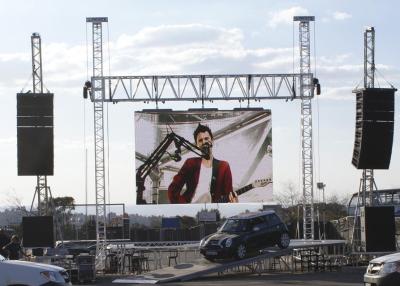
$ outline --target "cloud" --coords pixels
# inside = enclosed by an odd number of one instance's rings
[[[274,57],[291,54],[292,48],[276,48],[246,49],[243,32],[235,27],[230,29],[199,24],[188,24],[186,25],[166,25],[145,28],[133,35],[121,35],[111,47],[112,54],[118,56],[112,58],[112,68],[120,74],[151,74],[202,73],[240,73],[263,72],[259,63],[271,62]]]
[[[270,13],[270,19],[268,22],[268,26],[274,28],[281,24],[291,24],[293,21],[293,16],[302,16],[307,15],[309,14],[308,10],[302,7],[298,6],[296,6],[276,12]]]
[[[104,45],[103,54],[104,75],[108,75],[109,58],[111,62],[111,74],[116,75],[184,74],[213,73],[280,73],[287,70],[291,66],[292,52],[292,47],[274,48],[247,48],[243,31],[239,29],[212,26],[194,23],[182,25],[163,25],[152,27],[146,27],[134,34],[122,34],[116,40]],[[81,86],[86,79],[87,65],[87,52],[85,44],[73,45],[62,42],[42,43],[43,74],[45,87],[54,92],[66,89],[75,89]],[[11,84],[29,89],[31,80],[27,80],[30,74],[30,52],[18,54],[6,54],[0,55],[0,59],[8,61],[2,66],[8,68],[8,72],[0,80],[0,88]],[[91,74],[91,55],[89,55],[89,77]],[[24,58],[27,62],[21,63]]]
[[[355,88],[350,86],[334,87],[332,86],[322,87],[321,95],[318,97],[321,99],[342,100],[354,100],[354,95],[351,91]]]
[[[352,15],[345,12],[344,12],[337,11],[333,12],[332,16],[334,20],[344,20],[352,18]]]
[[[42,59],[43,57],[43,73],[44,81],[48,87],[52,84],[58,84],[64,82],[68,82],[72,80],[84,80],[86,77],[86,48],[81,45],[72,46],[65,43],[51,43],[46,45],[42,48],[43,52]]]
[[[256,63],[253,65],[261,70],[262,69],[266,71],[278,70],[281,72],[289,73],[292,72],[293,68],[293,59],[291,55],[286,55],[288,56],[283,56],[275,57],[274,59],[270,59],[266,61],[258,63]]]
[[[112,64],[113,68],[125,74],[134,72],[145,73],[179,73],[183,71],[185,67],[198,65],[209,59],[221,57],[228,59],[239,59],[243,57],[245,53],[243,42],[244,37],[242,31],[235,28],[229,29],[199,24],[189,24],[185,25],[163,25],[155,27],[147,27],[132,35],[121,35],[114,44],[110,45],[111,53],[118,56],[112,58]],[[127,66],[127,62],[132,63]]]
[[[352,54],[348,53],[344,53],[346,54],[339,54],[332,56],[328,57],[326,56],[322,56],[318,58],[319,63],[324,65],[341,64],[350,60],[351,60]]]
[[[243,40],[243,35],[241,30],[235,28],[229,29],[200,24],[175,25],[164,25],[153,27],[147,27],[141,30],[133,36],[123,35],[117,40],[117,48],[132,47],[151,47],[149,48],[172,46],[186,46],[200,45],[201,47],[216,46],[223,46],[231,44],[235,45]]]
[[[331,22],[332,21],[342,21],[353,18],[352,17],[352,15],[346,12],[338,11],[329,11],[326,16],[324,16],[321,18],[322,22],[327,23]]]
[[[50,89],[56,86],[71,86],[71,81],[76,80],[83,81],[86,77],[86,47],[82,45],[71,45],[64,43],[44,43],[42,46],[42,57],[43,79],[44,85]],[[31,55],[29,51],[25,53],[8,53],[0,54],[0,61],[2,64],[3,70],[7,70],[0,80],[0,86],[13,84],[14,86],[23,87],[27,85],[27,89],[30,89],[32,79],[31,76]]]
[[[358,72],[363,71],[364,66],[362,65],[364,64],[343,64],[339,65],[323,65],[319,66],[319,70],[320,70],[331,73],[344,72]]]
[[[28,53],[2,53],[4,54],[0,54],[0,62],[4,62],[17,61],[26,62],[30,60],[31,59],[31,55]]]
[[[163,25],[145,28],[133,34],[123,34],[104,48],[104,74],[108,76],[108,60],[111,59],[111,74],[116,75],[186,74],[275,73],[291,73],[293,69],[293,47],[274,48],[270,47],[256,48],[246,46],[246,40],[242,30],[235,28],[218,27],[194,23],[182,25]],[[44,80],[46,87],[52,91],[74,99],[80,94],[82,84],[86,78],[86,48],[84,44],[78,45],[72,45],[65,43],[45,43],[43,49]],[[352,53],[344,53],[328,56],[319,56],[317,63],[317,72],[322,86],[332,86],[339,87],[356,85],[358,81],[362,79],[363,66]],[[19,75],[15,71],[11,76],[8,72],[0,81],[0,91],[12,81],[21,86],[26,82],[26,68],[19,67]],[[293,15],[304,14],[308,11],[298,6],[292,8],[275,13],[271,23],[279,23],[285,19],[291,22]],[[384,71],[385,77],[399,73],[390,66],[378,65],[379,70]],[[5,65],[11,65],[23,58],[23,54],[10,55],[1,58],[11,60]],[[295,71],[298,72],[298,50],[295,50]],[[329,91],[329,96],[337,98],[337,94]],[[91,65],[89,61],[89,76],[91,73]],[[109,50],[111,57],[107,56]]]

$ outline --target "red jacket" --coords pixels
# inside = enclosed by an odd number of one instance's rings
[[[171,203],[190,203],[194,195],[198,183],[202,159],[198,157],[196,158],[190,158],[186,160],[177,175],[175,175],[172,182],[168,188],[168,198]],[[218,161],[218,168],[216,178],[214,191],[211,195],[213,203],[218,202],[223,198],[227,201],[229,193],[233,192],[232,183],[232,176],[229,164],[225,161]],[[186,191],[181,195],[181,190],[186,183]],[[216,160],[214,159],[213,166]]]

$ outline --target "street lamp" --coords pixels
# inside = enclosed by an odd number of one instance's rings
[[[322,190],[323,194],[323,236],[326,240],[326,236],[325,219],[326,208],[325,193],[325,187],[326,185],[322,182],[317,182],[317,189]]]

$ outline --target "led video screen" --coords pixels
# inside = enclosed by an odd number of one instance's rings
[[[195,203],[199,204],[210,203],[256,203],[272,201],[273,192],[272,137],[272,119],[270,110],[235,110],[231,111],[213,110],[196,110],[182,111],[159,110],[135,112],[135,147],[136,181],[136,204],[186,204]]]

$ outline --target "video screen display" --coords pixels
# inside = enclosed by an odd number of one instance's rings
[[[155,111],[141,111],[135,112],[135,138],[136,204],[174,204],[237,203],[259,203],[272,201],[273,194],[272,135],[272,119],[270,110],[240,110],[226,111],[220,110],[182,111],[159,110]]]

